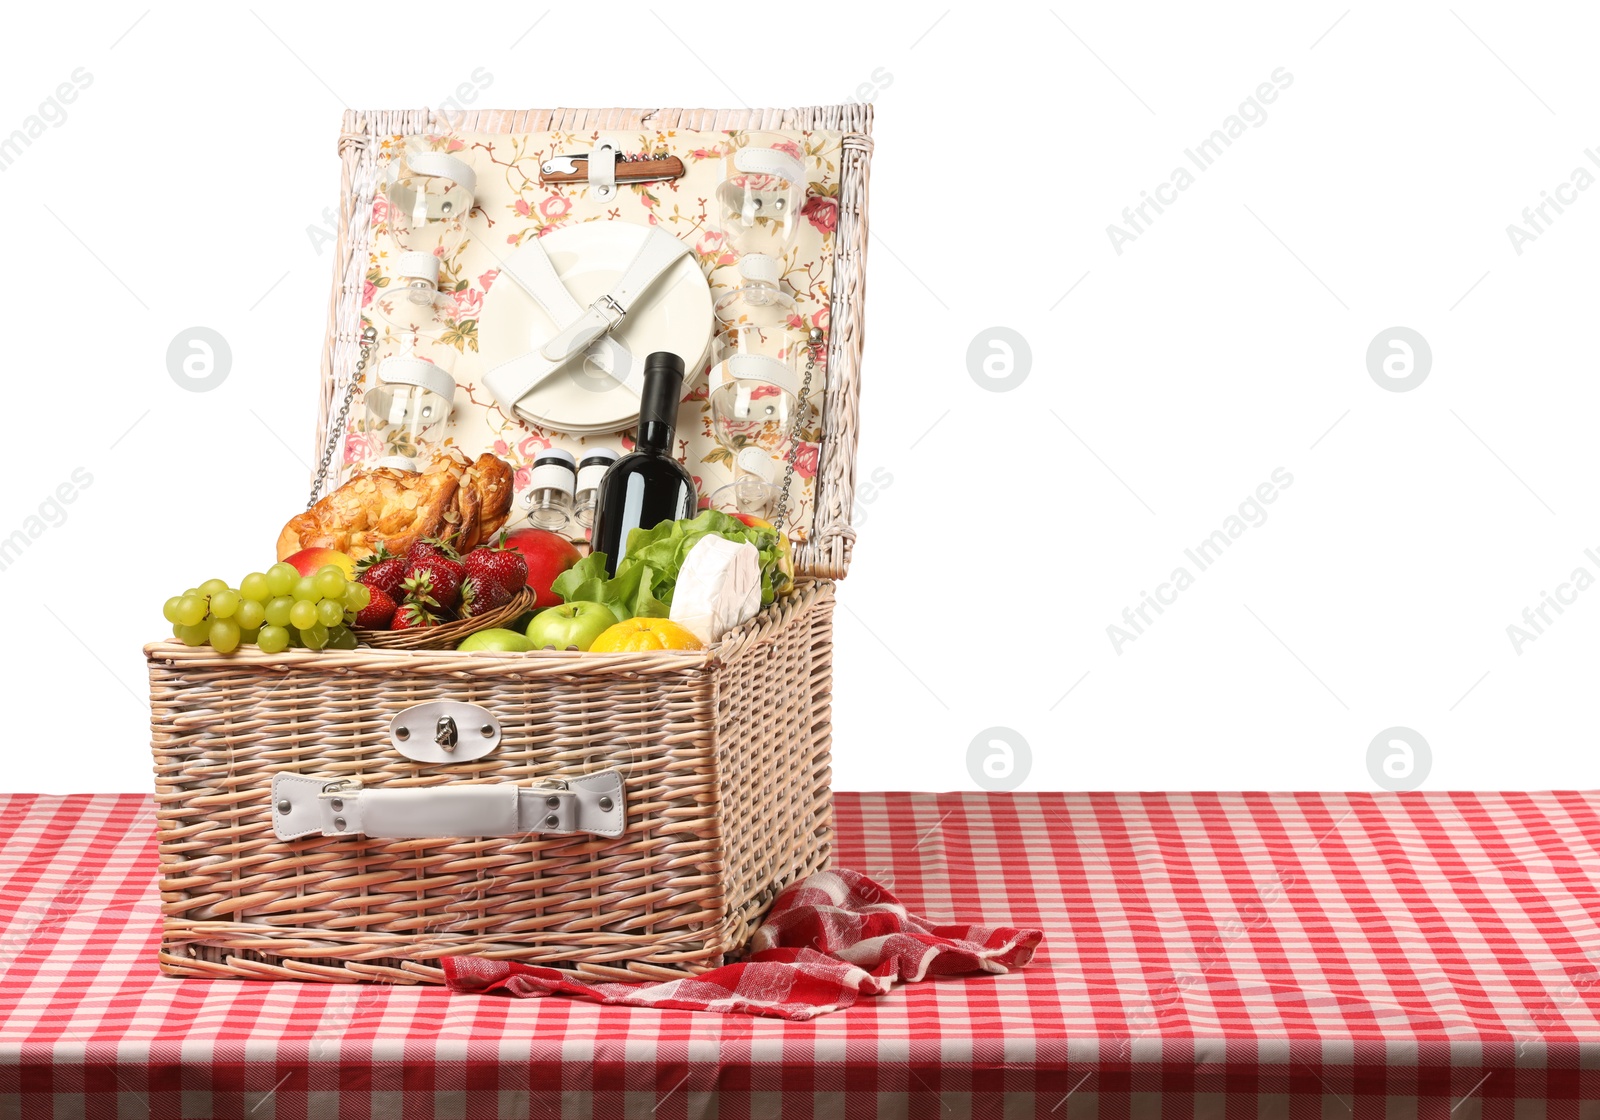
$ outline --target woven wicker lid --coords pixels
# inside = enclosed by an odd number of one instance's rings
[[[855,535],[851,522],[855,489],[867,234],[867,205],[873,112],[871,105],[835,104],[788,108],[730,109],[628,108],[487,110],[451,113],[447,124],[452,131],[506,133],[559,131],[586,134],[595,130],[675,129],[703,131],[801,129],[835,130],[842,132],[827,357],[827,391],[822,407],[822,442],[816,470],[812,525],[808,539],[795,545],[794,558],[799,574],[838,579],[847,573]],[[426,110],[349,110],[338,142],[342,166],[338,245],[326,348],[323,354],[317,446],[325,445],[330,422],[357,363],[373,195],[379,186],[376,172],[378,147],[382,137],[423,133],[439,125],[438,113]]]

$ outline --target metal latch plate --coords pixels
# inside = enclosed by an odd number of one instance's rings
[[[457,763],[475,760],[491,753],[500,744],[501,728],[498,718],[489,710],[474,704],[455,701],[432,701],[411,706],[398,713],[391,719],[389,731],[391,742],[397,751],[413,761],[435,764]]]

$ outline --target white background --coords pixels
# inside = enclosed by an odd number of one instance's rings
[[[968,746],[983,728],[1008,727],[1031,747],[1023,788],[1375,788],[1367,747],[1383,728],[1408,726],[1431,745],[1426,787],[1589,787],[1597,782],[1594,683],[1600,590],[1591,589],[1518,653],[1505,630],[1600,548],[1595,502],[1593,311],[1600,187],[1588,190],[1518,255],[1506,230],[1600,148],[1593,70],[1596,17],[1573,4],[1520,15],[1495,6],[1332,5],[1069,6],[1056,9],[758,6],[771,20],[739,34],[726,6],[460,6],[457,27],[426,25],[451,5],[176,5],[96,9],[27,4],[9,14],[0,137],[22,124],[80,66],[93,82],[0,176],[7,233],[7,482],[0,500],[0,537],[23,522],[78,467],[94,477],[66,514],[0,575],[7,623],[3,788],[50,791],[149,788],[143,642],[163,636],[160,602],[185,585],[266,566],[280,525],[304,500],[333,253],[312,235],[338,196],[335,139],[343,107],[438,106],[480,66],[494,79],[476,105],[786,105],[871,97],[877,108],[860,472],[893,478],[859,509],[860,538],[837,622],[835,780],[841,788],[974,788]],[[1119,653],[1106,631],[1280,466],[1295,480],[1224,556]],[[1293,85],[1119,256],[1106,233],[1280,67]],[[186,392],[166,372],[168,342],[194,324],[218,329],[233,346],[233,371],[215,392]],[[1411,392],[1385,391],[1367,372],[1368,343],[1397,324],[1425,335],[1434,356],[1428,378]],[[1021,332],[1033,354],[1028,377],[1009,393],[986,390],[968,370],[969,344],[996,325]]]

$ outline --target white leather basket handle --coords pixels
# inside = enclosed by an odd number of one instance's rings
[[[426,788],[366,789],[353,780],[336,781],[281,772],[273,777],[271,795],[275,836],[286,841],[313,835],[404,839],[508,837],[544,833],[586,833],[615,839],[624,832],[626,821],[622,775],[617,769],[608,769],[538,787],[511,783],[441,785]]]

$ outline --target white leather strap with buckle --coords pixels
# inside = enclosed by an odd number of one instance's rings
[[[505,362],[484,374],[483,381],[502,408],[512,412],[528,392],[577,360],[593,358],[593,363],[636,397],[642,391],[643,366],[624,346],[607,336],[622,323],[627,313],[665,273],[690,252],[688,245],[657,227],[649,227],[636,255],[612,288],[585,309],[579,306],[561,282],[537,238],[528,243],[537,249],[516,252],[501,267],[534,300],[551,320],[565,326],[536,351]]]
[[[609,768],[552,786],[523,786],[501,783],[370,790],[355,784],[280,772],[272,780],[272,811],[275,836],[286,841],[318,834],[326,836],[362,836],[385,839],[508,837],[534,833],[587,833],[615,839],[627,825],[621,772]]]

